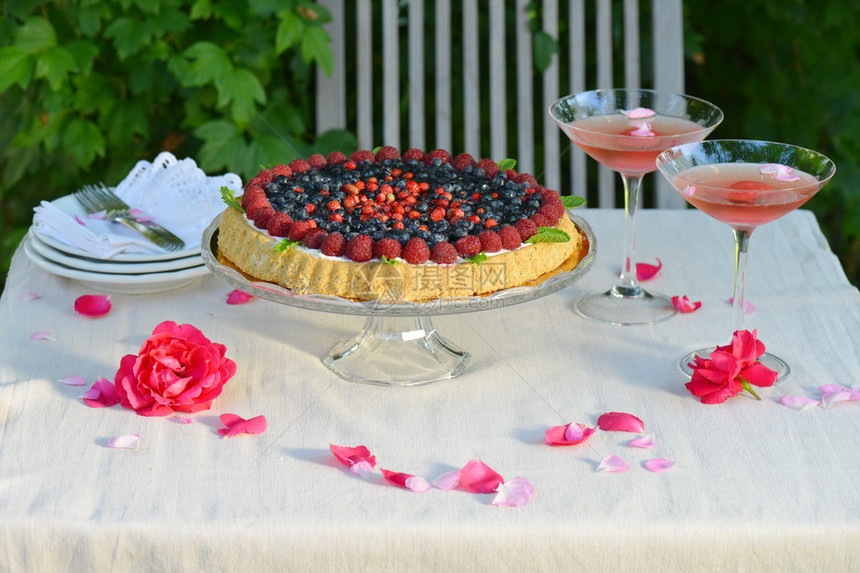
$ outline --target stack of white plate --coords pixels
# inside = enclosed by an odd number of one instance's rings
[[[23,242],[23,251],[33,263],[47,272],[79,281],[89,288],[103,292],[122,294],[145,294],[166,291],[182,287],[209,273],[201,257],[199,243],[188,249],[176,252],[148,253],[120,253],[108,259],[101,259],[90,253],[39,232],[32,228]],[[75,200],[71,195],[57,199],[51,203],[69,212],[73,212],[78,208]]]

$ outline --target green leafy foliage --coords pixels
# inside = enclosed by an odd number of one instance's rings
[[[524,241],[527,243],[562,243],[570,241],[570,236],[563,230],[552,227],[538,227],[536,233]]]
[[[31,1],[5,3],[0,21],[0,238],[0,277],[4,276],[11,253],[29,225],[34,205],[72,192],[83,183],[100,181],[116,185],[140,159],[150,160],[164,149],[181,157],[192,157],[207,173],[233,172],[248,180],[263,164],[286,162],[316,152],[355,149],[355,136],[337,130],[317,138],[308,119],[312,117],[312,81],[316,67],[329,74],[333,67],[330,40],[322,25],[332,18],[327,9],[310,0],[73,0],[64,2]]]

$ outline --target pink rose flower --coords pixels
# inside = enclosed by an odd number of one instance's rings
[[[756,338],[757,332],[743,330],[734,332],[731,344],[724,346],[718,346],[706,359],[696,356],[690,366],[693,370],[690,382],[686,384],[687,388],[704,403],[709,404],[721,403],[745,389],[757,399],[761,399],[751,386],[766,387],[771,386],[777,381],[777,373],[758,361],[765,351],[765,344]]]
[[[192,325],[179,325],[174,322],[167,321],[156,326],[151,335],[142,345],[137,355],[127,355],[122,358],[114,380],[121,405],[135,410],[137,414],[145,416],[166,416],[174,412],[185,412],[190,413],[209,409],[213,400],[221,394],[223,385],[235,374],[236,364],[225,356],[226,346],[212,342]]]

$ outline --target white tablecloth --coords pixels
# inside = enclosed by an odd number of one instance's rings
[[[474,355],[461,377],[420,387],[390,388],[345,382],[319,362],[330,345],[359,331],[364,319],[298,309],[261,300],[235,307],[224,303],[229,286],[212,275],[177,291],[151,295],[114,295],[111,314],[92,320],[74,313],[73,300],[91,290],[39,270],[19,251],[14,258],[0,309],[0,571],[534,571],[858,571],[860,559],[860,402],[796,412],[774,401],[784,394],[818,397],[820,384],[860,385],[860,293],[849,284],[810,212],[798,211],[758,230],[751,243],[747,298],[757,306],[747,323],[774,352],[790,360],[793,374],[777,387],[762,390],[762,403],[743,395],[720,405],[702,405],[686,389],[676,361],[685,351],[730,339],[731,231],[695,211],[642,211],[639,225],[639,260],[665,263],[648,288],[704,302],[701,310],[649,327],[609,327],[578,318],[571,305],[581,293],[610,286],[621,262],[621,211],[582,210],[597,235],[598,259],[584,280],[554,295],[518,306],[435,318],[439,331]],[[79,397],[99,375],[112,379],[123,354],[135,353],[157,323],[166,320],[194,324],[214,341],[225,344],[239,370],[209,411],[191,415],[190,426],[165,418],[144,418],[118,406],[91,410]],[[527,508],[500,508],[489,504],[493,496],[435,489],[423,495],[385,484],[377,472],[365,480],[350,472],[330,455],[329,444],[369,447],[383,468],[434,478],[477,457],[508,479],[523,475],[537,488]],[[592,426],[608,410],[640,416],[657,443],[650,451],[626,446],[633,435],[600,431],[581,446],[555,449],[542,444],[546,428],[574,421]],[[266,416],[269,428],[261,435],[221,439],[219,413]],[[107,448],[109,437],[138,433],[143,439],[136,451]],[[624,473],[597,473],[598,462],[612,453],[631,464]],[[650,473],[641,464],[652,457],[674,460],[678,466],[664,473]],[[86,388],[65,386],[56,380],[83,375]],[[30,340],[36,331],[52,331],[56,342]],[[40,300],[22,300],[28,290],[43,294]]]

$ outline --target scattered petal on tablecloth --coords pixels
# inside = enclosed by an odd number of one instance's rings
[[[184,425],[189,425],[193,423],[193,421],[191,418],[178,414],[173,414],[168,417],[172,422]]]
[[[628,471],[630,468],[629,464],[617,455],[611,455],[604,458],[597,467],[595,471],[608,473]]]
[[[265,416],[260,415],[246,420],[238,415],[226,413],[220,416],[220,420],[227,427],[218,430],[219,434],[226,438],[234,437],[241,434],[260,434],[265,430],[267,425]]]
[[[44,341],[56,341],[56,338],[54,334],[48,331],[39,331],[31,334],[29,337],[31,340]]]
[[[460,470],[455,470],[453,471],[445,472],[433,480],[432,486],[445,491],[449,491],[458,487],[460,478]]]
[[[330,450],[337,460],[351,468],[352,472],[364,478],[368,476],[376,465],[376,458],[372,455],[367,447],[362,445],[351,447],[341,446],[330,444]]]
[[[110,295],[82,295],[75,300],[74,305],[74,310],[81,315],[94,318],[103,316],[109,313],[112,307],[110,299]]]
[[[671,296],[671,304],[681,313],[691,313],[697,310],[702,306],[702,302],[693,302],[689,300],[688,296],[684,295],[685,296]]]
[[[42,298],[42,295],[40,293],[32,292],[24,292],[21,296],[22,300],[26,301],[30,301],[37,300]]]
[[[255,297],[245,292],[241,291],[237,289],[230,292],[227,295],[226,303],[230,305],[235,305],[244,304],[252,301]]]
[[[566,425],[552,427],[546,430],[545,435],[545,444],[552,446],[568,446],[580,444],[590,437],[596,430],[596,428],[591,428],[581,424],[575,423],[570,423]]]
[[[656,446],[656,442],[655,438],[653,434],[645,434],[637,437],[629,441],[627,445],[631,447],[646,449],[650,449]]]
[[[404,473],[392,471],[380,468],[382,474],[386,481],[398,487],[410,490],[417,493],[425,493],[431,491],[431,484],[425,478]]]
[[[820,403],[822,408],[828,409],[842,402],[855,401],[860,400],[860,391],[856,391],[836,384],[828,384],[818,387],[822,394]]]
[[[661,458],[657,458],[648,460],[643,463],[643,467],[648,470],[655,473],[663,472],[673,468],[677,465],[677,462]]]
[[[503,483],[503,479],[501,475],[494,471],[481,460],[475,459],[467,463],[460,471],[459,485],[467,491],[474,493],[492,493],[496,491],[499,484]]]
[[[621,431],[637,433],[644,433],[644,422],[640,419],[628,413],[609,412],[601,415],[598,419],[598,426],[601,430],[608,431]]]
[[[529,502],[536,489],[534,484],[527,479],[522,477],[515,477],[509,481],[498,485],[498,492],[491,503],[496,506],[503,507],[525,507]]]
[[[636,263],[636,270],[637,280],[642,281],[646,281],[654,278],[658,274],[662,267],[662,261],[658,258],[656,258],[657,263],[656,265],[645,263]]]
[[[110,438],[107,443],[108,447],[119,449],[137,449],[140,443],[141,437],[139,434],[132,434],[128,435],[123,435]]]
[[[82,399],[87,406],[94,408],[108,407],[119,403],[120,399],[114,384],[108,380],[102,377],[98,377],[92,387],[82,395]]]
[[[819,401],[810,398],[790,395],[786,395],[779,398],[778,402],[782,405],[798,410],[804,410],[815,406],[819,404]]]
[[[57,381],[61,383],[70,386],[83,386],[86,384],[85,380],[82,376],[78,375],[73,375],[59,380]]]
[[[754,312],[756,307],[751,301],[745,300],[743,304],[743,310],[745,314],[750,314]],[[728,301],[730,305],[734,303],[734,297],[729,297]]]

